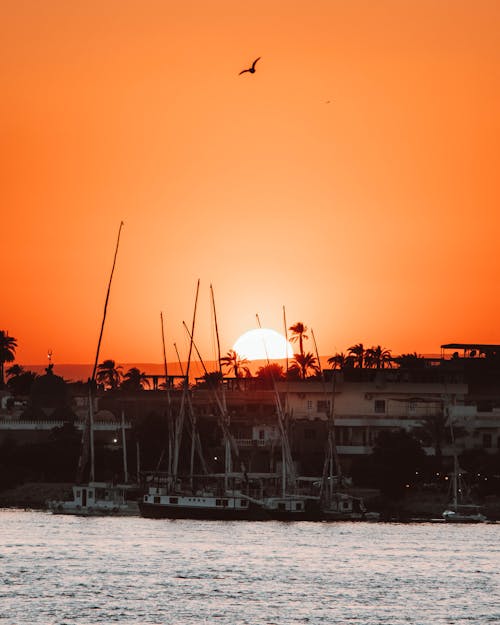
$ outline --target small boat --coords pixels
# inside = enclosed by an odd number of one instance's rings
[[[90,482],[83,485],[74,485],[72,488],[73,500],[53,500],[47,502],[47,507],[55,514],[61,514],[81,516],[138,516],[139,512],[138,502],[134,497],[137,490],[129,485],[121,485],[104,482]],[[131,496],[129,500],[126,495]]]
[[[453,460],[453,471],[451,475],[452,499],[450,506],[441,514],[444,520],[449,523],[481,523],[488,522],[487,517],[481,513],[478,505],[467,502],[466,493],[467,489],[463,480],[462,471],[459,466],[458,457],[455,447],[455,440],[453,424],[450,418],[450,431],[452,443],[454,447]]]
[[[320,519],[319,497],[311,497],[289,494],[280,495],[267,497],[261,500],[268,519],[282,521],[314,521]]]
[[[362,520],[370,520],[372,521],[379,520],[379,514],[375,512],[368,512],[365,507],[362,499],[340,491],[336,491],[322,506],[322,513],[323,519],[332,521],[337,520],[349,520],[353,521]]]
[[[443,518],[445,522],[454,523],[483,523],[488,522],[488,518],[480,512],[480,507],[472,504],[455,504],[455,503],[442,513]]]

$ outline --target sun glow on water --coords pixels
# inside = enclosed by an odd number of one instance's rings
[[[233,346],[233,350],[241,357],[250,360],[279,359],[293,358],[293,348],[283,335],[273,329],[260,328],[252,330],[246,332],[237,339]]]

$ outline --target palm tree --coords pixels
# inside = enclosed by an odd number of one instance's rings
[[[144,386],[150,387],[150,382],[145,372],[141,372],[137,367],[132,367],[126,372],[120,385],[120,389],[127,390],[136,392],[139,391],[144,390]]]
[[[308,376],[308,372],[312,369],[313,375],[317,374],[319,370],[316,357],[310,352],[303,354],[296,354],[290,367],[289,371],[293,376],[297,374],[300,379],[306,379]]]
[[[250,370],[248,366],[249,362],[247,358],[242,358],[237,352],[232,349],[230,349],[225,356],[220,359],[222,365],[228,368],[229,371],[233,371],[235,377],[239,378],[243,377],[243,373],[248,377],[250,374]]]
[[[359,343],[352,346],[348,350],[348,354],[354,358],[354,362],[356,363],[358,368],[363,368],[365,355],[365,351],[364,347],[362,343]]]
[[[405,353],[398,356],[393,360],[402,368],[409,369],[420,369],[426,367],[426,360],[423,356],[419,355],[415,352],[411,353]]]
[[[201,383],[205,388],[215,389],[219,388],[222,383],[223,377],[221,371],[216,371],[208,372],[208,371],[202,376],[203,382]]]
[[[353,362],[352,356],[347,356],[344,352],[340,352],[329,358],[327,362],[332,366],[332,369],[342,369],[347,367],[352,366]]]
[[[308,335],[306,333],[308,328],[301,322],[297,322],[288,329],[293,333],[290,339],[290,342],[299,342],[299,352],[302,357],[304,353],[303,341],[308,339]]]
[[[13,362],[15,359],[15,351],[17,347],[17,339],[8,335],[8,331],[0,330],[0,388],[3,388],[5,383],[4,372],[4,364],[7,362]]]
[[[382,369],[386,367],[386,366],[391,367],[392,365],[392,358],[391,351],[378,345],[379,346],[373,346],[365,351],[365,365],[370,368]]]
[[[19,364],[15,364],[8,368],[5,373],[8,379],[22,375],[25,371],[23,367]]]
[[[25,370],[21,365],[16,364],[7,369],[6,374],[8,378],[6,385],[13,395],[18,396],[25,396],[29,395],[33,382],[38,376],[35,372]]]
[[[275,381],[282,380],[284,377],[284,371],[283,366],[278,363],[270,363],[266,365],[259,367],[256,373],[256,377],[259,381],[259,386],[269,389],[272,388]]]
[[[116,366],[115,360],[107,359],[97,366],[97,370],[96,379],[98,383],[103,384],[106,389],[113,390],[118,388],[122,376],[121,373],[121,366]]]

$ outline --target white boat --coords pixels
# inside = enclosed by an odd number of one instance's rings
[[[483,523],[488,522],[488,518],[480,512],[480,507],[472,504],[452,504],[449,509],[446,509],[442,514],[445,522],[456,523]]]
[[[463,480],[462,471],[459,466],[457,453],[455,449],[455,438],[453,424],[450,418],[450,431],[452,443],[454,449],[453,458],[453,471],[451,475],[452,499],[450,506],[441,514],[446,523],[481,523],[488,522],[487,517],[481,513],[478,505],[467,503],[466,492],[466,486]]]
[[[136,516],[140,513],[137,499],[127,499],[127,494],[134,498],[135,489],[129,485],[121,485],[104,482],[90,482],[84,485],[74,485],[72,488],[73,500],[53,500],[47,502],[48,509],[55,514],[61,514],[83,516]]]

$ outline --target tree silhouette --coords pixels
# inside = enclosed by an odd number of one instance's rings
[[[354,361],[358,368],[363,368],[364,365],[365,351],[364,347],[362,343],[359,343],[352,346],[348,349],[348,354],[353,357]]]
[[[203,381],[201,384],[207,388],[212,389],[217,389],[221,385],[223,378],[221,371],[213,371],[211,372],[206,372],[202,377]]]
[[[400,368],[411,369],[421,369],[426,367],[427,365],[426,359],[423,356],[419,355],[415,352],[411,353],[405,353],[398,356],[393,359],[394,362],[399,365]]]
[[[109,359],[99,364],[97,368],[96,379],[98,383],[103,384],[106,389],[113,390],[117,389],[120,383],[121,377],[121,366],[116,366],[115,360]]]
[[[296,354],[289,369],[292,376],[296,376],[295,375],[301,379],[306,379],[308,376],[308,372],[312,371],[315,376],[319,371],[316,357],[310,352],[303,354]]]
[[[8,335],[8,331],[0,330],[0,388],[3,388],[5,384],[4,369],[5,363],[9,362],[13,362],[15,359],[15,351],[17,347],[17,339]]]
[[[374,346],[366,350],[365,355],[365,366],[372,368],[381,369],[392,366],[392,360],[391,351],[378,345],[379,346]]]
[[[141,372],[137,367],[132,367],[126,372],[120,385],[121,389],[135,392],[143,390],[145,386],[149,388],[150,387],[150,383],[145,372]]]
[[[415,475],[425,469],[426,461],[425,453],[420,443],[410,434],[402,429],[394,431],[381,431],[378,437],[370,458],[374,478],[382,493],[396,499],[401,498],[405,491],[407,485],[415,481]]]
[[[227,352],[227,355],[221,358],[221,364],[226,367],[227,367],[229,372],[233,371],[235,378],[242,378],[244,373],[248,377],[250,374],[250,370],[248,366],[249,362],[247,358],[242,358],[239,354],[232,349]]]
[[[307,327],[301,322],[298,322],[288,328],[292,332],[292,336],[290,338],[290,342],[299,342],[299,352],[302,357],[304,354],[304,349],[303,342],[308,339],[307,331]]]
[[[343,369],[353,365],[353,357],[347,355],[343,352],[340,352],[329,358],[327,362],[332,366],[332,369]]]
[[[273,388],[273,383],[284,378],[284,371],[283,366],[278,363],[271,363],[260,367],[259,368],[256,373],[256,377],[259,381],[259,386],[268,389]]]
[[[26,371],[21,365],[12,365],[6,372],[8,379],[6,385],[14,396],[28,396],[30,393],[31,387],[35,379],[38,377],[37,374],[31,371]]]

